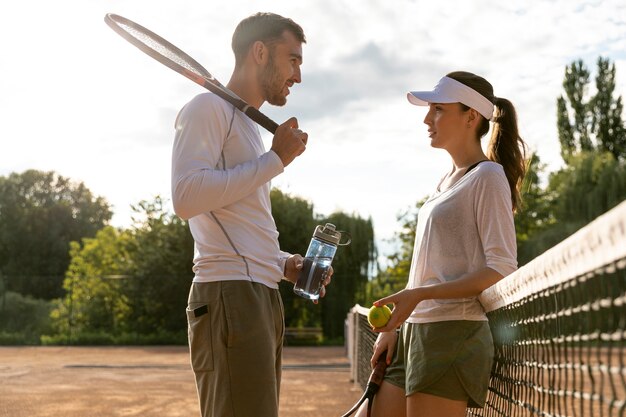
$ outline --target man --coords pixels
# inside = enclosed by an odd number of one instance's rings
[[[271,214],[269,182],[305,150],[308,136],[299,129],[296,118],[289,119],[276,130],[270,151],[265,151],[257,125],[244,114],[212,93],[203,93],[185,105],[177,117],[172,166],[172,193],[175,212],[187,221],[195,241],[194,274],[187,311],[191,362],[195,374],[202,416],[222,417],[278,416],[284,317],[277,283],[283,278],[295,283],[303,258],[280,251],[276,227]],[[266,102],[281,106],[286,103],[290,88],[301,81],[302,45],[306,40],[301,27],[291,20],[271,13],[258,13],[243,20],[234,31],[232,46],[237,61],[227,88],[256,109]]]

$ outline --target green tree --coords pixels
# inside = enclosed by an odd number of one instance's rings
[[[541,161],[538,155],[534,152],[528,162],[528,168],[522,184],[521,190],[522,204],[515,216],[515,223],[517,243],[518,263],[521,266],[534,258],[537,254],[537,250],[536,243],[532,241],[532,237],[545,230],[553,226],[556,221],[554,217],[552,201],[546,189],[541,183],[541,178],[545,171],[545,166]]]
[[[550,179],[549,188],[558,198],[553,198],[554,214],[559,221],[573,223],[582,226],[614,207],[626,198],[626,161],[618,161],[611,152],[590,152],[577,154],[570,162],[568,166],[552,175]]]
[[[145,336],[162,334],[177,335],[184,334],[186,329],[185,310],[189,288],[193,275],[192,268],[193,242],[186,223],[166,210],[162,199],[157,197],[152,201],[143,201],[134,207],[134,226],[126,231],[106,226],[92,238],[83,238],[81,244],[72,241],[70,250],[71,260],[64,283],[66,294],[52,314],[58,334],[67,334],[70,341],[83,334],[98,333],[116,336],[132,334]]]
[[[128,230],[117,230],[107,226],[93,238],[84,238],[80,244],[74,242],[71,246],[71,263],[65,279],[66,296],[52,313],[58,334],[71,335],[70,340],[76,340],[85,334],[98,333],[116,336],[125,335],[182,335],[186,329],[185,310],[189,288],[192,278],[193,241],[186,223],[166,210],[162,200],[158,197],[152,202],[143,201],[135,207],[134,226]],[[373,232],[371,221],[337,212],[326,219],[314,218],[312,205],[303,199],[288,196],[274,189],[271,196],[277,226],[280,232],[279,239],[283,249],[293,253],[304,253],[315,225],[330,221],[352,234],[353,242],[350,246],[340,248],[334,263],[336,278],[329,290],[329,296],[318,305],[294,295],[291,284],[286,282],[279,287],[284,298],[287,326],[301,327],[324,325],[325,336],[335,338],[343,336],[343,322],[346,312],[362,294],[374,257]]]
[[[589,95],[590,72],[581,60],[574,61],[566,67],[563,87],[566,95],[557,98],[557,122],[562,156],[567,164],[571,157],[577,153],[595,150],[602,152],[609,152],[619,159],[626,157],[626,131],[622,117],[623,107],[621,95],[614,98],[616,73],[615,64],[611,64],[608,58],[599,57],[597,63],[597,74],[595,80],[596,93],[592,96]]]
[[[329,222],[335,224],[338,230],[347,231],[352,237],[352,244],[339,247],[333,263],[334,274],[332,283],[328,288],[327,296],[317,305],[294,294],[292,283],[281,282],[280,289],[285,308],[286,326],[291,327],[300,327],[321,326],[325,337],[331,339],[343,337],[343,323],[348,310],[356,303],[363,299],[366,285],[375,261],[374,233],[371,219],[365,220],[356,215],[351,215],[340,212],[334,213],[327,217],[315,216],[312,204],[302,198],[290,196],[274,188],[271,192],[272,211],[279,233],[279,241],[282,250],[292,253],[299,253],[304,256],[315,227]]]
[[[130,232],[132,236],[132,244],[129,250],[129,256],[132,261],[131,277],[124,288],[124,294],[128,298],[131,311],[129,329],[140,334],[162,333],[174,334],[184,332],[186,328],[185,310],[190,286],[193,278],[193,240],[186,222],[167,210],[164,201],[157,196],[152,202],[144,201],[133,207],[135,224]]]
[[[341,212],[336,212],[323,219],[319,224],[332,223],[339,230],[349,232],[352,242],[348,245],[339,247],[333,261],[334,272],[332,282],[324,299],[320,302],[321,308],[321,320],[324,336],[329,339],[343,338],[344,332],[344,320],[351,307],[357,303],[364,303],[366,295],[366,286],[372,274],[376,256],[376,251],[374,243],[374,233],[371,219],[364,219],[357,215],[351,215]]]
[[[598,73],[596,77],[596,88],[597,92],[590,102],[591,122],[591,131],[595,133],[596,137],[598,150],[602,152],[610,152],[615,158],[622,159],[626,156],[626,130],[622,119],[623,109],[622,99],[621,95],[616,98],[614,96],[616,84],[615,80],[616,76],[616,68],[614,63],[610,63],[609,59],[604,59],[600,57],[597,63],[598,69]]]
[[[270,193],[273,215],[279,235],[279,242],[281,250],[291,253],[299,253],[304,255],[316,224],[313,211],[313,205],[306,200],[286,194],[275,188]],[[287,327],[301,327],[320,326],[321,314],[318,306],[294,294],[292,284],[284,280],[279,284],[279,288],[285,309],[285,321]]]
[[[565,68],[565,78],[563,84],[567,100],[561,95],[557,100],[557,105],[558,111],[557,118],[563,159],[567,161],[572,154],[581,151],[592,149],[590,135],[589,122],[590,116],[588,111],[588,107],[584,101],[587,94],[590,73],[585,66],[582,60],[577,60]],[[573,118],[573,122],[569,121]]]
[[[548,185],[538,201],[542,201],[537,221],[522,223],[519,229],[524,236],[521,247],[522,261],[528,261],[558,243],[601,214],[607,211],[626,198],[624,173],[626,160],[626,132],[622,118],[623,108],[621,96],[615,97],[616,75],[615,65],[605,58],[599,57],[597,61],[597,73],[595,79],[595,93],[590,95],[588,89],[590,74],[582,60],[577,60],[566,67],[563,85],[566,98],[562,96],[557,99],[558,129],[562,155],[566,166],[550,175]]]
[[[6,289],[37,298],[52,299],[62,295],[62,281],[70,261],[69,250],[69,243],[87,237],[92,237],[110,220],[112,213],[107,202],[101,197],[94,197],[90,190],[82,183],[76,183],[53,172],[45,172],[29,170],[19,174],[14,172],[7,177],[0,177],[0,273],[6,278]]]
[[[387,257],[389,265],[372,279],[368,285],[366,304],[368,305],[375,300],[401,290],[406,286],[409,274],[412,258],[415,239],[415,234],[419,209],[427,199],[425,198],[416,203],[415,206],[409,208],[399,214],[397,219],[400,224],[400,229],[395,235],[393,240],[398,246],[398,250]]]
[[[524,263],[534,258],[563,240],[597,217],[614,207],[626,198],[626,161],[617,160],[611,152],[580,152],[570,157],[569,165],[551,174],[548,185],[543,195],[543,223],[538,227],[531,228],[521,246]]]
[[[64,281],[65,297],[57,301],[57,305],[51,314],[57,334],[66,336],[70,342],[79,334],[102,332],[113,334],[120,334],[128,330],[130,311],[130,300],[123,293],[124,278],[128,277],[132,267],[132,261],[129,256],[129,250],[132,240],[130,233],[108,226],[98,231],[94,238],[83,238],[81,243],[71,241],[70,248],[71,261]]]

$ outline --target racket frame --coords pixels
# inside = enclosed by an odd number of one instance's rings
[[[109,12],[104,19],[106,24],[119,35],[146,54],[159,62],[212,92],[231,104],[248,116],[248,117],[274,135],[278,124],[237,96],[214,77],[201,65],[185,52],[160,36],[139,24],[121,16]],[[155,50],[124,29],[123,24],[156,40],[163,46],[186,62],[199,72],[194,72]]]

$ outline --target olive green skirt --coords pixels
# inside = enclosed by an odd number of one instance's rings
[[[494,352],[492,337],[487,321],[443,321],[430,323],[406,323],[402,326],[392,362],[387,369],[385,377],[386,381],[405,390],[407,396],[418,392],[430,394],[454,400],[467,401],[468,407],[481,408],[485,404]]]

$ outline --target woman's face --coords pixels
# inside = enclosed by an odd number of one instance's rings
[[[428,132],[431,139],[431,146],[437,148],[448,149],[456,143],[464,138],[467,133],[468,113],[464,111],[459,103],[449,103],[445,104],[437,103],[430,103],[429,110],[423,122],[428,126]]]

